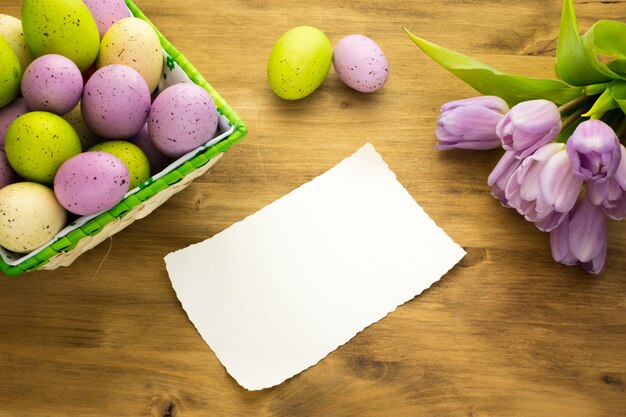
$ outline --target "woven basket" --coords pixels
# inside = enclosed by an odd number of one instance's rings
[[[193,66],[158,30],[144,15],[131,0],[126,0],[126,4],[134,16],[142,19],[151,25],[159,37],[163,50],[169,57],[166,64],[172,71],[177,65],[191,81],[205,89],[213,98],[220,114],[228,120],[232,133],[214,145],[200,147],[190,158],[163,176],[155,175],[111,209],[96,216],[80,226],[59,235],[45,246],[29,255],[21,257],[19,263],[11,262],[0,257],[0,270],[9,276],[15,276],[27,271],[39,269],[55,269],[61,266],[68,266],[80,255],[139,219],[146,216],[176,193],[182,190],[211,167],[227,149],[242,139],[247,133],[246,126],[234,111]]]

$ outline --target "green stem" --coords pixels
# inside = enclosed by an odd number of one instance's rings
[[[592,97],[594,96],[584,95],[583,95],[569,102],[562,105],[562,106],[558,107],[558,109],[561,115],[566,115],[573,110],[579,107],[586,102],[594,98]]]
[[[563,131],[567,129],[570,125],[584,114],[588,109],[584,107],[580,107],[573,113],[567,117],[562,121],[562,126],[561,130]]]

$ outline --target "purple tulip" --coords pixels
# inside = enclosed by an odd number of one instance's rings
[[[620,143],[614,131],[605,123],[599,120],[588,120],[581,123],[576,129],[567,142],[567,152],[571,161],[573,171],[575,175],[584,180],[590,182],[602,182],[613,176],[620,163],[621,157]],[[606,193],[606,188],[601,192]]]
[[[606,220],[600,207],[593,205],[589,199],[585,197],[577,203],[576,207],[571,211],[566,219],[554,230],[550,234],[550,240],[552,256],[558,262],[568,265],[580,264],[586,271],[598,275],[603,271],[605,263],[607,246],[607,235]]]
[[[507,151],[503,156],[488,177],[488,185],[492,187],[491,194],[500,201],[503,206],[507,208],[511,207],[508,203],[505,194],[505,187],[511,176],[517,169],[521,165],[522,161],[517,156],[516,152]]]
[[[591,182],[586,182],[587,193],[592,204],[600,206],[608,217],[614,220],[620,220],[626,217],[626,148],[620,144],[620,151],[621,157],[620,162],[615,172],[613,177],[609,178],[605,181]]]
[[[574,207],[582,189],[583,180],[575,175],[571,167],[571,163],[564,146],[560,144],[561,150],[553,155],[544,165],[539,177],[539,185],[542,204],[559,213],[567,213]]]
[[[494,149],[500,146],[500,140],[496,134],[496,126],[508,109],[506,102],[498,97],[492,96],[483,96],[450,102],[442,106],[440,115],[437,122],[438,127],[436,131],[436,135],[439,141],[435,147],[440,150],[459,149],[468,149],[481,150]]]
[[[503,148],[508,151],[517,151],[522,159],[533,153],[542,146],[552,141],[559,133],[561,129],[561,119],[559,111],[555,104],[546,100],[532,100],[520,103],[513,107],[500,121],[497,126],[496,131],[497,135],[501,139]]]
[[[567,215],[567,212],[558,211],[552,206],[543,201],[541,194],[540,182],[541,174],[548,162],[557,154],[564,151],[563,144],[551,143],[541,147],[533,154],[524,159],[522,163],[511,176],[506,185],[505,190],[505,194],[506,200],[510,206],[514,208],[529,221],[533,222],[540,230],[548,232],[557,227],[564,219]]]

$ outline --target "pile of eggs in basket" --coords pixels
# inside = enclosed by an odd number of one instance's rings
[[[114,207],[128,191],[138,186],[174,159],[209,141],[217,133],[218,113],[213,99],[203,88],[191,83],[174,84],[152,98],[162,73],[163,55],[158,36],[150,24],[131,15],[123,0],[23,0],[21,19],[0,14],[0,152],[0,246],[18,253],[29,252],[46,243],[66,225],[69,212],[79,216],[92,215]]]

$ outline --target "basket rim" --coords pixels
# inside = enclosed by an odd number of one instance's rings
[[[45,264],[53,257],[60,253],[72,251],[81,239],[98,234],[106,225],[119,218],[123,218],[127,214],[135,207],[157,194],[161,191],[182,180],[185,176],[203,166],[216,156],[226,151],[233,145],[241,141],[248,131],[244,122],[230,106],[187,59],[181,52],[176,49],[156,27],[131,0],[125,0],[126,4],[134,16],[147,22],[155,31],[164,50],[185,73],[191,81],[205,89],[213,97],[219,113],[226,117],[235,128],[232,134],[228,137],[214,145],[199,151],[197,155],[172,171],[121,200],[116,206],[100,214],[83,225],[50,243],[37,254],[16,265],[10,265],[0,258],[0,269],[5,275],[16,276],[28,271],[33,271]]]

